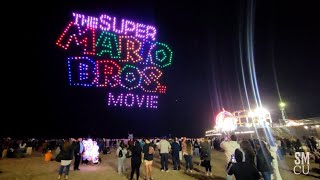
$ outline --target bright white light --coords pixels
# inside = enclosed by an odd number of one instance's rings
[[[255,116],[255,113],[252,111],[251,110],[248,114],[248,116],[252,118],[253,117]]]
[[[251,111],[248,113],[248,117],[252,117],[250,118],[257,117],[264,117],[269,114],[270,114],[268,110],[264,108],[257,108],[253,111]]]
[[[259,108],[255,109],[255,112],[254,112],[256,116],[260,117],[264,117],[264,116],[269,114],[269,111],[264,108]]]
[[[252,127],[252,124],[248,123],[245,125],[248,127]]]
[[[259,121],[259,124],[263,125],[265,121],[266,120],[262,117],[260,117],[258,121]]]
[[[304,126],[305,129],[308,129],[308,126]]]
[[[254,131],[243,131],[239,132],[235,132],[235,134],[243,134],[254,133]]]
[[[234,118],[232,117],[226,117],[223,122],[222,130],[225,131],[232,131],[236,129],[236,124],[234,122]]]
[[[219,133],[215,133],[211,135],[215,136],[221,136],[223,134]]]
[[[283,102],[280,102],[279,105],[282,109],[283,108],[287,105]]]
[[[316,128],[319,128],[320,126],[320,125],[316,125]]]
[[[216,126],[215,128],[222,131],[232,131],[236,129],[237,127],[237,120],[233,115],[232,113],[225,111],[223,111],[219,113],[216,118]]]
[[[92,161],[94,163],[98,163],[99,149],[99,145],[98,147],[97,142],[92,140],[93,139],[89,139],[87,140],[83,140],[82,142],[84,146],[85,151],[83,157],[84,160]]]
[[[303,123],[301,123],[289,120],[288,122],[287,120],[286,126],[300,126],[305,124]]]

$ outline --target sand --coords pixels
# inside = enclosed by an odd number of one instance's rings
[[[58,178],[58,170],[60,163],[55,161],[45,162],[44,157],[39,152],[34,152],[32,156],[18,159],[7,159],[9,158],[0,159],[0,170],[4,172],[0,174],[0,180],[53,180]],[[160,162],[159,158],[155,158],[153,177],[157,180],[192,180],[197,179],[210,180],[214,179],[219,180],[225,179],[225,169],[224,171],[225,163],[223,152],[213,151],[212,157],[213,173],[213,177],[206,177],[204,174],[204,168],[198,165],[199,158],[193,158],[195,168],[192,174],[184,172],[184,170],[176,171],[171,170],[173,166],[172,165],[171,160],[169,160],[169,172],[160,172]],[[69,179],[74,180],[122,180],[128,179],[130,171],[130,159],[126,159],[127,172],[119,175],[117,172],[117,159],[113,149],[112,153],[107,155],[101,155],[102,161],[101,165],[80,165],[80,171],[73,171],[73,165],[70,169]],[[294,164],[294,157],[289,156],[280,162],[280,172],[284,180],[305,179],[317,179],[315,173],[309,173],[313,176],[297,175],[293,174],[292,171]],[[141,172],[140,177],[143,177],[143,167],[140,167]],[[315,164],[310,164],[314,168],[319,166]],[[182,162],[184,166],[184,160]]]

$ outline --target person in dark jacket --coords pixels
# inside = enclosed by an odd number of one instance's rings
[[[228,169],[227,172],[228,175],[235,175],[236,179],[237,180],[258,180],[260,179],[260,175],[254,164],[245,161],[244,156],[245,156],[243,152],[240,151],[242,150],[236,149],[234,154],[236,162],[232,163]]]
[[[211,151],[209,142],[207,137],[205,137],[203,141],[203,142],[200,143],[201,154],[202,166],[205,167],[207,177],[208,176],[212,176],[211,168],[212,170],[212,168],[210,160],[211,162]]]
[[[258,141],[257,145],[256,143],[257,151],[256,157],[257,159],[257,168],[262,175],[264,180],[271,180],[271,175],[273,172],[272,164],[271,163],[273,159],[273,158],[271,155],[271,154],[266,145],[263,141]]]
[[[176,137],[174,141],[175,142],[172,142],[171,146],[172,152],[171,150],[172,156],[173,166],[174,166],[173,170],[179,170],[181,169],[179,156],[179,152],[181,148],[178,138]]]
[[[200,146],[198,140],[196,139],[193,145],[194,149],[194,153],[196,157],[200,157]]]
[[[300,140],[301,139],[296,139],[295,148],[296,152],[302,152],[302,144]]]
[[[131,168],[132,168],[130,176],[130,180],[132,180],[134,175],[135,172],[136,174],[136,180],[138,180],[140,175],[141,158],[142,157],[141,152],[142,154],[142,149],[139,141],[137,140],[135,141],[134,141],[132,146],[131,149]]]
[[[61,165],[60,167],[58,179],[60,180],[64,170],[65,167],[66,169],[65,174],[65,178],[63,179],[68,179],[68,176],[71,162],[73,158],[74,148],[73,150],[72,141],[74,140],[66,140],[62,146],[59,148],[61,149],[60,153]]]
[[[78,140],[74,142],[73,141],[74,155],[75,159],[74,164],[74,169],[75,171],[80,170],[79,167],[81,159],[81,156],[83,152],[83,149],[82,138],[78,138]]]
[[[244,140],[246,141],[242,141],[240,144],[240,146],[244,153],[245,157],[245,161],[249,163],[250,163],[255,166],[256,164],[256,156],[254,151],[250,143],[251,142]]]

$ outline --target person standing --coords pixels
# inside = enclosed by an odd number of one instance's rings
[[[246,163],[245,159],[245,155],[240,149],[236,149],[234,154],[236,162],[230,164],[230,166],[227,170],[228,177],[231,177],[232,180],[232,175],[235,175],[236,180],[258,180],[260,179],[260,175],[254,164],[251,163],[247,161]]]
[[[200,157],[200,146],[198,140],[199,139],[196,139],[193,146],[194,146],[194,153],[196,157]]]
[[[118,157],[118,174],[124,173],[126,169],[125,168],[124,162],[126,158],[127,150],[123,141],[122,140],[118,148],[117,149],[116,153]]]
[[[27,143],[26,155],[31,155],[32,153],[32,147],[33,149],[32,144],[31,140],[28,140]]]
[[[202,166],[203,165],[205,167],[206,173],[207,176],[212,175],[211,171],[212,167],[210,162],[211,160],[211,151],[209,142],[207,137],[205,137],[203,142],[200,143],[201,155],[201,159],[203,162]]]
[[[71,141],[73,140],[66,140],[60,149],[61,149],[60,153],[61,159],[61,164],[59,172],[58,180],[60,180],[64,170],[65,167],[66,169],[65,174],[65,178],[63,179],[68,179],[68,176],[71,162],[73,158],[73,152],[74,150]]]
[[[79,167],[83,151],[84,151],[84,147],[82,143],[82,138],[78,138],[76,142],[74,144],[74,154],[75,158],[74,165],[74,171],[80,170]]]
[[[154,145],[150,142],[150,139],[146,139],[145,141],[145,145],[143,147],[142,162],[144,163],[145,169],[146,180],[151,180],[153,179],[152,174],[152,170],[153,158],[155,150],[155,149]]]
[[[240,144],[237,142],[237,138],[235,134],[231,135],[230,140],[226,139],[220,144],[220,147],[224,150],[226,159],[226,162],[230,162],[231,158],[231,155],[233,155],[236,149],[239,148],[240,148]]]
[[[137,140],[133,142],[133,145],[131,149],[131,168],[132,168],[130,176],[130,180],[132,180],[135,172],[136,174],[136,180],[138,180],[140,175],[141,158],[142,156],[142,149],[140,144],[138,140]]]
[[[278,148],[277,144],[272,141],[270,141],[270,153],[273,159],[271,163],[273,170],[273,174],[271,175],[271,179],[278,180],[282,180],[282,178],[279,170],[277,154],[278,150]]]
[[[271,155],[271,154],[266,145],[263,141],[260,141],[256,144],[257,148],[257,156],[256,154],[257,162],[257,168],[262,175],[264,180],[271,180],[271,175],[273,172],[273,168],[271,163],[272,163],[273,158]]]
[[[170,171],[168,169],[168,160],[169,152],[171,148],[171,146],[169,142],[164,138],[162,138],[159,143],[159,147],[161,159],[161,171],[166,171],[166,172]]]
[[[240,149],[244,152],[244,156],[245,162],[251,163],[252,165],[256,166],[256,155],[249,141],[245,140],[240,143]]]
[[[193,152],[192,148],[192,144],[190,140],[186,140],[186,137],[184,137],[182,141],[182,149],[183,157],[185,158],[186,164],[186,171],[192,173],[193,167],[192,156]]]
[[[174,166],[173,170],[179,170],[181,169],[180,164],[179,152],[181,148],[180,143],[177,137],[176,136],[174,143],[173,141],[171,146],[172,148],[172,156],[173,166]]]
[[[234,153],[237,148],[240,148],[240,144],[237,142],[237,138],[236,135],[232,134],[230,137],[230,140],[226,137],[224,141],[221,142],[220,146],[221,150],[222,148],[225,154],[226,160],[226,162],[228,163],[227,167],[231,161],[231,157],[234,156]],[[228,175],[227,174],[227,178],[229,178],[232,176]]]

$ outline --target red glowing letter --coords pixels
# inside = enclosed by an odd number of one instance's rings
[[[157,90],[157,88],[161,87],[161,86],[158,80],[159,80],[162,74],[162,72],[156,67],[146,67],[142,72],[142,79],[143,81],[141,83],[142,89],[146,92],[156,92]]]
[[[74,42],[76,46],[81,46],[82,49],[84,54],[96,55],[95,54],[95,33],[94,29],[90,29],[74,24],[74,22],[70,22],[67,27],[56,42],[57,45],[67,50],[69,49],[71,43]]]
[[[113,87],[117,86],[119,84],[120,66],[115,62],[111,60],[103,60],[101,61],[97,61],[96,64],[96,75],[95,84],[96,82],[97,86],[102,87],[108,86]]]

